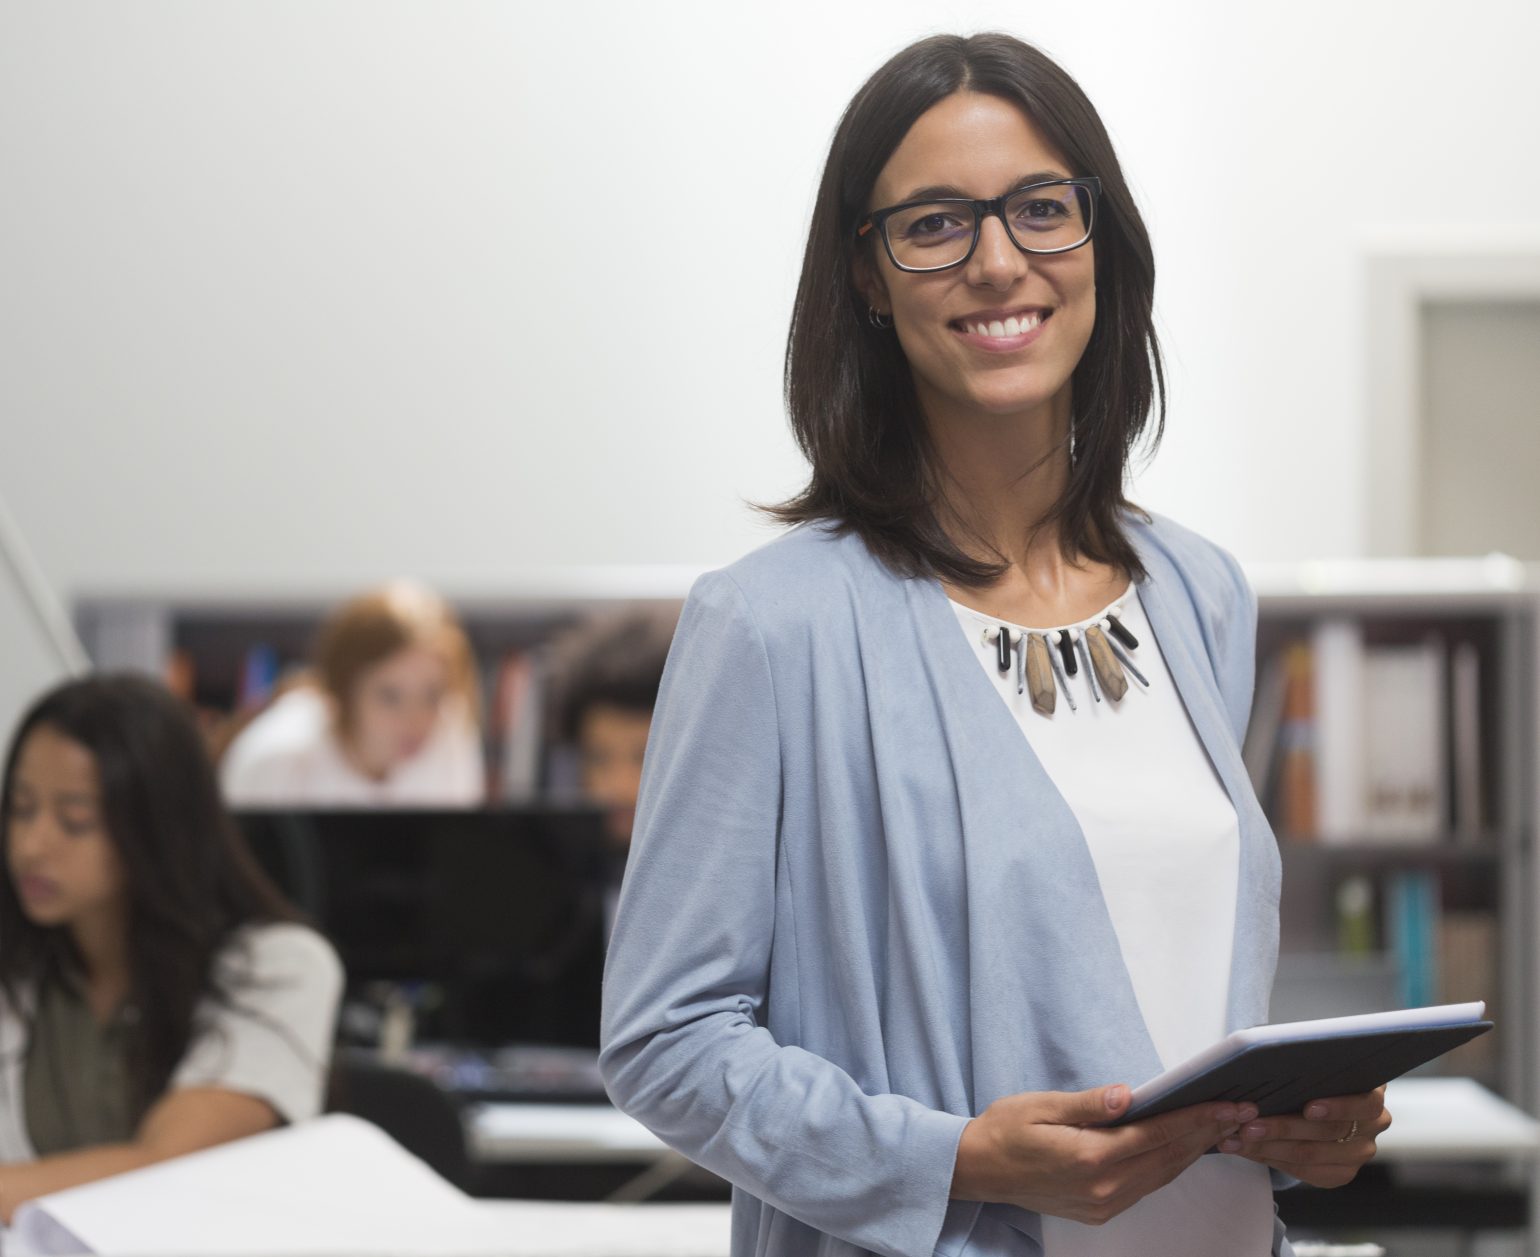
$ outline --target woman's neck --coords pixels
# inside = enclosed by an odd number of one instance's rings
[[[927,399],[927,423],[941,481],[941,524],[965,553],[987,559],[1001,558],[1026,572],[1064,566],[1057,522],[1048,518],[1068,484],[1070,469],[1070,400],[1068,387],[1032,411],[1014,416],[962,412],[959,407]]]
[[[1088,561],[1064,545],[1058,521],[1050,517],[1069,483],[1071,410],[1069,386],[1032,411],[1013,416],[964,412],[955,406],[926,404],[927,421],[942,483],[940,523],[963,552],[986,561],[1005,560],[1003,576],[985,590],[946,585],[949,596],[979,610],[1019,623],[1062,623],[1092,614],[1122,593],[1127,575],[1105,564]]]
[[[133,985],[128,953],[127,922],[121,910],[103,909],[71,924],[70,932],[84,969],[85,998],[97,1020],[102,1023],[109,1021],[128,999]]]

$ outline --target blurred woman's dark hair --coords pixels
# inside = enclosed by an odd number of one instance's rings
[[[128,904],[127,944],[131,984],[129,999],[137,1011],[127,1039],[131,1099],[140,1115],[164,1091],[194,1037],[196,1009],[204,998],[227,1001],[214,961],[238,927],[252,923],[297,920],[297,915],[258,868],[224,805],[203,739],[186,707],[159,684],[135,675],[98,675],[68,682],[45,694],[22,716],[6,755],[0,801],[7,845],[19,756],[30,734],[44,727],[85,748],[93,756],[101,790],[100,816],[124,871]],[[7,859],[0,861],[0,982],[13,1009],[26,1010],[22,992],[81,973],[82,962],[68,928],[36,926],[23,912]]]
[[[884,64],[855,95],[835,132],[816,199],[786,349],[783,384],[794,436],[813,469],[804,492],[766,510],[785,523],[824,520],[859,534],[875,554],[902,573],[935,575],[966,586],[989,585],[1007,565],[966,555],[944,531],[936,515],[942,496],[937,467],[906,358],[892,329],[873,326],[853,273],[861,249],[880,249],[875,232],[858,242],[856,228],[874,208],[869,199],[882,168],[918,118],[943,98],[963,90],[996,96],[1018,106],[1068,162],[1071,176],[1098,176],[1102,190],[1093,240],[1097,312],[1089,343],[1072,376],[1074,456],[1066,488],[1044,520],[1022,521],[1025,529],[1056,521],[1065,552],[1121,567],[1136,577],[1144,572],[1121,521],[1132,506],[1124,492],[1128,461],[1154,419],[1149,448],[1157,445],[1165,422],[1164,370],[1152,318],[1154,264],[1150,241],[1102,122],[1076,81],[1042,52],[1006,34],[939,35],[913,43]]]

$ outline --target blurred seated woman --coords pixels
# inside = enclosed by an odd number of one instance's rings
[[[315,1116],[322,1102],[343,972],[329,944],[305,925],[259,872],[224,809],[200,734],[179,701],[147,678],[108,676],[72,681],[43,696],[23,718],[8,750],[1,795],[5,856],[0,872],[0,1216],[8,1223],[17,1206],[32,1198]]]
[[[485,798],[485,769],[477,716],[475,667],[467,638],[449,607],[431,591],[406,583],[395,583],[342,604],[323,624],[315,649],[314,674],[286,690],[237,735],[221,759],[221,778],[227,802],[236,807],[291,806],[476,806]]]

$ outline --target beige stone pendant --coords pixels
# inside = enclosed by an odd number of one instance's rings
[[[1047,643],[1041,634],[1031,633],[1024,636],[1023,649],[1026,656],[1026,679],[1033,708],[1044,715],[1053,715],[1056,704],[1056,689]]]
[[[1101,687],[1105,694],[1115,701],[1121,700],[1127,691],[1128,683],[1122,667],[1113,652],[1102,629],[1097,625],[1092,625],[1083,630],[1092,664]]]

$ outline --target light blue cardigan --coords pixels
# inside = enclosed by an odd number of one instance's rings
[[[854,536],[806,524],[695,584],[683,612],[652,727],[633,844],[606,968],[601,1063],[610,1096],[668,1143],[734,1183],[733,1254],[1028,1254],[1040,1252],[1040,1217],[1015,1207],[948,1201],[957,1143],[968,1119],[1005,1094],[1141,1082],[1160,1072],[1079,825],[975,659],[938,581],[897,577]],[[1169,669],[1240,819],[1239,895],[1228,1016],[1230,1029],[1265,1022],[1277,946],[1279,853],[1239,756],[1253,688],[1255,600],[1236,562],[1225,552],[1173,522],[1128,517],[1128,532],[1149,574],[1138,591]]]

